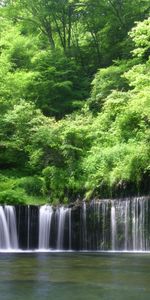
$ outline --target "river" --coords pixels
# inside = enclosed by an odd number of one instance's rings
[[[51,253],[0,253],[0,300],[149,300],[150,298],[150,253],[113,253],[71,252],[55,252]]]

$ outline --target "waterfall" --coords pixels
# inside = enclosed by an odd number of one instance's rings
[[[11,248],[10,244],[10,240],[8,227],[5,214],[3,209],[0,205],[0,249],[9,249]]]
[[[133,199],[119,200],[111,201],[111,226],[112,246],[112,250],[131,250],[135,251],[140,250],[148,250],[149,245],[148,239],[149,221],[146,222],[146,215],[148,215],[148,204],[149,200],[145,198],[135,198]]]
[[[140,250],[145,250],[147,249],[146,246],[148,243],[146,234],[145,219],[145,209],[146,203],[147,201],[143,198],[140,199],[136,198],[132,201],[131,207],[132,213],[132,220],[133,224],[132,229],[133,250],[139,249]]]
[[[49,245],[50,235],[51,227],[51,223],[52,219],[53,211],[52,207],[48,205],[45,205],[40,207],[39,216],[39,249],[46,249],[50,248]]]
[[[30,247],[30,207],[28,204],[27,211],[27,249],[31,248]]]
[[[81,225],[81,245],[83,250],[114,250],[112,251],[124,250],[137,251],[150,250],[150,243],[149,239],[150,233],[150,221],[148,216],[150,208],[150,199],[142,197],[140,198],[128,198],[124,199],[92,201],[92,205],[93,209],[89,208],[87,209],[88,204],[84,202],[82,206],[81,216],[82,220]],[[88,242],[92,240],[92,244]]]
[[[72,243],[72,237],[71,230],[72,232],[71,225],[71,208],[68,209],[68,213],[69,227],[69,250],[71,250],[72,245],[71,241]]]
[[[66,217],[68,212],[68,208],[66,208],[62,206],[58,208],[56,214],[57,214],[58,222],[57,238],[57,249],[61,250],[62,248],[63,250],[64,236],[65,225]]]
[[[106,246],[105,246],[107,243],[107,238],[106,234],[107,230],[108,214],[108,207],[109,203],[106,199],[105,201],[101,201],[100,203],[100,207],[102,207],[102,239],[101,239],[102,241],[100,247],[100,248],[104,250]]]
[[[85,202],[83,202],[82,209],[82,234],[83,244],[82,242],[83,246],[83,250],[87,250],[88,246],[87,235],[87,207]]]
[[[138,198],[132,198],[109,200],[94,200],[89,203],[83,202],[70,208],[70,207],[61,206],[54,208],[50,205],[44,205],[40,207],[36,206],[14,206],[8,205],[0,206],[0,250],[13,250],[17,249],[30,250],[42,249],[43,250],[74,250],[105,251],[109,250],[118,251],[150,251],[150,197],[140,197]]]
[[[127,250],[128,248],[128,223],[129,209],[129,201],[126,200],[125,203],[125,209],[124,224],[125,236],[124,249]]]
[[[112,250],[115,250],[116,248],[116,209],[114,203],[115,202],[112,202],[111,211],[111,244]]]
[[[16,219],[15,210],[13,206],[5,205],[4,208],[1,206],[0,207],[0,249],[18,249],[18,241],[17,234]]]
[[[16,217],[15,208],[13,206],[5,205],[5,207],[4,207],[7,223],[9,234],[11,248],[16,249],[18,249],[18,239],[17,234]]]

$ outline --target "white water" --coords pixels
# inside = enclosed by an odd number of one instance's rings
[[[31,247],[40,251],[62,251],[67,248],[70,252],[74,249],[78,249],[82,251],[106,251],[141,252],[150,250],[150,216],[150,202],[148,198],[140,198],[92,201],[90,205],[83,202],[82,206],[77,211],[62,206],[54,209],[49,205],[45,205],[39,208],[39,221],[38,218],[38,206],[36,209],[36,214],[31,213],[30,207],[22,207],[20,215],[20,208],[17,208],[8,205],[0,206],[0,251],[19,251],[17,232],[18,227],[19,243],[24,248],[31,252]],[[16,222],[16,213],[17,209],[19,213]],[[21,241],[27,241],[27,244],[26,244]],[[25,228],[22,224],[26,224]]]
[[[148,243],[148,242],[145,230],[145,205],[146,207],[145,199],[141,198],[143,199],[135,199],[133,200],[131,205],[133,222],[132,232],[133,248],[134,252],[137,249],[142,250],[146,250],[146,246]]]
[[[125,203],[125,219],[124,226],[125,234],[125,238],[124,249],[127,250],[128,246],[128,229],[129,231],[128,227],[128,223],[129,209],[129,201],[126,200]]]
[[[48,205],[45,205],[40,207],[39,216],[39,249],[47,249],[51,248],[49,246],[50,236],[51,226],[53,211],[52,207]]]
[[[9,233],[10,243],[12,249],[18,249],[18,239],[17,234],[16,217],[15,208],[13,206],[5,205],[5,209],[4,207],[7,223]]]
[[[69,209],[62,206],[58,208],[56,213],[58,218],[58,225],[57,240],[57,249],[63,249],[64,238],[64,234],[65,224],[67,214]]]
[[[72,246],[72,233],[71,224],[72,226],[71,221],[71,208],[69,208],[68,211],[69,227],[69,250],[71,250]]]
[[[149,233],[150,229],[150,218],[149,216],[150,202],[148,197],[140,197],[138,198],[128,198],[124,199],[92,201],[93,213],[93,218],[90,214],[90,219],[94,219],[94,226],[90,227],[89,218],[88,216],[88,227],[86,227],[86,222],[88,214],[88,210],[87,210],[84,205],[82,214],[83,222],[82,237],[85,238],[85,232],[88,237],[88,241],[93,240],[94,248],[89,241],[86,249],[84,246],[84,250],[113,251],[149,251],[150,247]],[[86,241],[81,242],[85,245]]]
[[[116,210],[114,202],[113,201],[111,208],[111,236],[112,244],[111,242],[112,246],[112,250],[115,250],[116,246]]]
[[[82,222],[83,226],[82,224],[83,228],[82,229],[83,235],[82,240],[83,238],[83,250],[86,250],[87,248],[87,241],[88,237],[87,232],[87,209],[86,204],[87,203],[83,202],[82,211],[82,216],[83,220]]]
[[[5,205],[4,208],[1,206],[0,207],[0,249],[18,249],[18,240],[17,236],[16,219],[15,210],[13,206]]]

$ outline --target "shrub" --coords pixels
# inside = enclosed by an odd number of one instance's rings
[[[7,204],[5,203],[13,205],[18,204],[24,204],[25,202],[25,196],[23,191],[21,190],[10,190],[12,189],[0,192],[0,203],[3,204]]]
[[[32,176],[34,177],[25,177],[20,180],[19,186],[24,189],[27,194],[30,195],[36,196],[40,196],[44,194],[44,183],[42,179],[37,176]]]

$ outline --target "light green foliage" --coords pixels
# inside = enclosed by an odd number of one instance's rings
[[[134,42],[136,47],[135,48],[133,51],[133,54],[136,56],[141,57],[145,55],[147,56],[150,55],[150,17],[143,22],[138,22],[136,27],[134,27],[130,33],[130,35]]]
[[[37,176],[26,176],[25,174],[18,172],[16,174],[16,170],[12,171],[7,171],[0,173],[0,203],[5,204],[39,204],[39,205],[44,203],[48,201],[48,199],[44,191],[44,184],[42,178]]]
[[[149,191],[150,169],[150,79],[149,40],[149,19],[144,19],[148,9],[148,1],[144,0],[141,5],[140,1],[101,1],[97,0],[71,1],[59,1],[18,1],[7,1],[6,6],[0,8],[0,32],[1,36],[0,50],[0,165],[2,169],[0,180],[0,203],[43,203],[48,201],[54,203],[74,201],[78,198],[109,197],[134,193],[145,193]],[[90,86],[88,82],[92,82],[91,95],[89,91]]]
[[[84,165],[85,171],[88,177],[86,185],[91,192],[99,194],[104,192],[107,186],[106,194],[117,186],[121,186],[122,189],[126,187],[129,182],[135,183],[138,189],[144,175],[149,173],[150,159],[149,153],[150,149],[149,143],[150,135],[150,88],[149,90],[150,82],[149,80],[150,76],[150,70],[149,59],[143,64],[141,60],[139,64],[133,66],[130,70],[122,76],[127,79],[132,89],[126,92],[121,92],[113,91],[110,95],[105,98],[102,111],[94,120],[93,126],[95,137],[95,141],[92,145],[89,156],[85,158]],[[147,32],[149,23],[145,21],[143,25],[145,32]],[[136,32],[139,36],[139,30],[133,29],[135,41],[136,39]],[[94,88],[97,94],[97,89],[98,83],[95,79],[95,86]],[[103,82],[103,73],[98,82]],[[142,31],[142,24],[140,23],[140,27]],[[148,26],[145,28],[145,23]],[[100,85],[100,91],[102,85]]]
[[[123,91],[128,89],[129,87],[128,83],[125,77],[121,76],[126,71],[132,66],[133,62],[129,60],[130,61],[119,61],[114,64],[114,65],[107,68],[100,69],[96,74],[95,78],[92,82],[92,90],[90,102],[90,107],[92,110],[99,111],[102,107],[104,103],[106,100],[107,96],[113,92],[113,90]]]
[[[26,37],[22,36],[20,31],[19,26],[14,26],[12,22],[5,21],[5,19],[1,17],[0,22],[2,25],[1,31],[0,50],[1,48],[0,59],[0,82],[1,86],[0,97],[8,101],[9,105],[18,101],[22,98],[28,98],[29,88],[32,82],[36,76],[36,73],[30,69],[30,63],[34,50],[34,39],[30,37]]]

